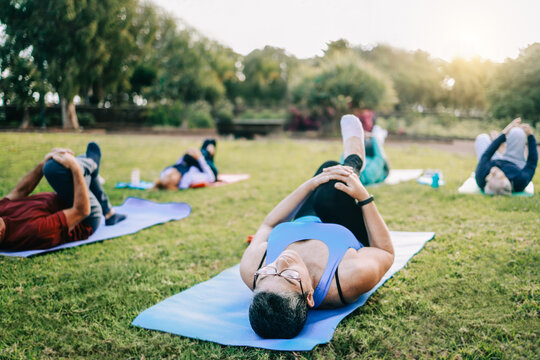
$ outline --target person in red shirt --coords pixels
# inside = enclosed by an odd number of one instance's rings
[[[101,150],[95,142],[88,143],[86,155],[75,157],[70,149],[56,148],[50,151],[37,166],[20,180],[16,187],[5,197],[0,200],[0,249],[10,251],[50,248],[68,242],[87,239],[98,227],[104,214],[106,226],[123,221],[127,217],[114,212],[98,180],[99,166],[101,158]],[[29,196],[44,176],[56,193],[47,192]]]

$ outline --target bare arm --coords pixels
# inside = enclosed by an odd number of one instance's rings
[[[386,224],[377,209],[375,204],[372,202],[362,206],[362,212],[367,231],[370,247],[364,247],[358,250],[350,260],[340,266],[339,270],[340,278],[343,278],[342,285],[342,289],[346,298],[349,302],[353,302],[361,295],[375,286],[392,265],[394,260],[394,251],[389,231]],[[352,197],[360,201],[366,200],[370,195],[360,181],[357,175],[351,170],[349,175],[339,178],[343,183],[338,182],[335,186],[337,189],[343,191]]]
[[[74,199],[73,205],[71,208],[63,210],[67,221],[68,227],[70,231],[90,214],[90,203],[88,191],[81,168],[73,156],[73,155],[65,153],[54,154],[53,159],[67,168],[71,171],[73,177]]]
[[[16,200],[24,198],[28,196],[35,188],[39,183],[43,176],[43,167],[46,161],[45,159],[38,163],[37,165],[33,170],[28,173],[20,180],[16,186],[6,197],[11,200]]]
[[[24,176],[17,185],[6,197],[11,200],[16,200],[21,199],[28,196],[35,188],[39,183],[43,176],[43,167],[47,161],[51,158],[57,153],[68,153],[73,155],[73,151],[69,149],[59,148],[53,148],[44,158],[41,162],[37,164],[35,168]]]

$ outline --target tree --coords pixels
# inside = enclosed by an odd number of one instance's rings
[[[366,50],[359,48],[354,49],[360,56],[373,64],[384,73],[389,75],[393,82],[399,101],[399,107],[402,109],[421,106],[426,109],[433,108],[442,101],[442,89],[441,85],[444,78],[443,71],[443,62],[431,58],[428,53],[419,50],[414,52],[411,52],[385,45],[378,45],[372,49]]]
[[[6,35],[13,39],[14,48],[17,52],[29,49],[34,59],[43,59],[47,66],[46,78],[61,97],[63,126],[78,128],[78,123],[73,98],[81,91],[86,92],[97,83],[103,88],[117,84],[126,78],[124,59],[129,51],[129,34],[127,30],[131,18],[130,11],[135,8],[136,0],[88,0],[84,1],[60,0],[52,2],[35,0],[18,1],[0,0],[0,21],[6,24]]]
[[[6,105],[14,105],[23,111],[20,128],[27,128],[30,124],[30,116],[28,108],[37,102],[34,97],[34,93],[40,90],[40,86],[38,82],[39,74],[31,59],[19,55],[11,54],[6,54],[7,50],[7,46],[0,48],[0,91],[3,95],[3,100]]]
[[[292,93],[294,103],[301,107],[311,108],[324,125],[337,129],[337,121],[340,116],[355,109],[389,109],[397,100],[390,79],[384,75],[372,65],[362,60],[358,55],[351,51],[340,51],[313,62],[305,64],[303,70],[299,75],[299,80],[295,79],[291,82],[293,86]]]
[[[520,116],[525,120],[535,123],[540,122],[540,43],[535,43],[520,52],[518,58],[514,60],[508,59],[497,69],[492,81],[488,96],[491,112],[497,118],[512,118]]]
[[[455,109],[462,110],[468,114],[472,111],[483,113],[486,108],[486,93],[489,81],[495,68],[495,64],[489,61],[478,58],[467,60],[460,58],[455,58],[450,63],[445,66],[444,71],[446,79],[447,104]]]
[[[245,79],[241,86],[241,93],[244,99],[250,104],[254,104],[259,102],[266,105],[278,104],[286,99],[288,78],[291,70],[291,65],[294,63],[295,59],[288,56],[283,49],[267,46],[261,50],[254,50],[244,58],[243,65],[243,72]]]
[[[23,111],[20,128],[27,128],[30,123],[30,116],[28,108],[36,102],[34,94],[42,89],[38,81],[40,74],[29,51],[23,52],[19,51],[12,37],[3,34],[2,27],[0,27],[0,92],[4,103],[14,105],[19,109]]]

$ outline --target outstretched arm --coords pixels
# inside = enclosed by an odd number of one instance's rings
[[[72,150],[59,148],[54,148],[46,155],[42,161],[38,163],[34,169],[28,173],[21,179],[17,185],[6,197],[11,200],[16,200],[24,198],[28,196],[36,187],[39,183],[43,176],[43,167],[47,160],[48,160],[58,153],[68,153],[73,154]]]

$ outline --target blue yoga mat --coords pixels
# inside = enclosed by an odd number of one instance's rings
[[[127,188],[141,190],[146,190],[151,188],[155,185],[151,182],[141,181],[137,184],[134,184],[130,182],[118,182],[115,186],[115,188]]]
[[[16,252],[0,252],[0,255],[22,257],[27,257],[66,248],[74,247],[103,240],[130,234],[135,233],[142,229],[173,220],[179,220],[189,216],[191,209],[190,205],[186,203],[158,203],[148,200],[132,197],[128,197],[121,206],[114,208],[117,213],[127,215],[127,219],[113,226],[105,226],[103,217],[101,226],[88,239],[64,244],[49,249],[37,250],[32,250]]]
[[[171,297],[153,306],[139,314],[132,324],[139,327],[167,332],[192,338],[210,341],[225,345],[248,346],[274,350],[293,351],[310,351],[317,345],[330,342],[335,329],[341,320],[356,309],[364,304],[372,293],[399,270],[405,266],[409,259],[422,249],[425,243],[434,237],[435,232],[390,232],[395,250],[395,260],[393,265],[380,282],[370,291],[361,296],[355,303],[341,308],[329,310],[310,310],[304,330],[294,339],[263,339],[254,333],[249,324],[248,311],[252,293],[242,281],[239,272],[239,264],[222,272],[215,277]]]

